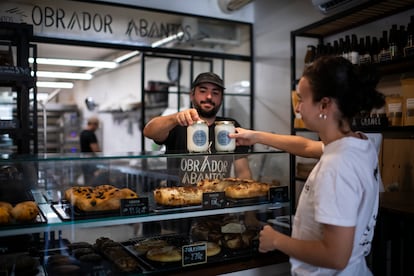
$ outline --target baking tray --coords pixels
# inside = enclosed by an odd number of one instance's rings
[[[228,207],[247,206],[255,204],[262,204],[269,203],[269,199],[268,196],[262,196],[260,197],[244,198],[238,199],[227,197],[226,196],[227,206]]]
[[[151,239],[154,240],[160,239],[161,240],[166,240],[169,245],[176,246],[180,248],[185,245],[193,244],[201,241],[191,241],[189,237],[187,236],[176,234],[169,234],[171,235],[154,236],[150,238],[139,238],[131,239],[127,241],[121,243],[130,253],[137,258],[145,272],[153,272],[151,271],[163,272],[175,270],[184,268],[182,265],[182,261],[172,262],[160,262],[149,260],[144,253],[139,252],[135,249],[134,245],[145,240]],[[228,248],[221,247],[221,252],[216,255],[207,257],[207,264],[222,262],[230,259],[234,257],[240,258],[240,256],[251,256],[251,250],[238,250],[234,252],[229,252]],[[198,265],[205,265],[205,263],[197,264]]]
[[[66,221],[71,220],[80,220],[87,219],[102,218],[106,218],[109,216],[120,216],[120,210],[102,211],[85,212],[78,209],[69,203],[61,202],[63,203],[57,203],[51,204],[52,209],[54,210],[61,219]]]
[[[193,211],[200,210],[202,209],[202,205],[193,205],[175,206],[157,205],[153,210],[154,213],[158,213],[181,212]]]
[[[10,228],[15,229],[13,228],[20,227],[29,227],[35,225],[47,224],[48,221],[46,217],[39,206],[38,205],[39,214],[36,216],[34,220],[25,222],[20,222],[12,221],[11,223],[7,224],[0,224],[0,229],[2,230]]]

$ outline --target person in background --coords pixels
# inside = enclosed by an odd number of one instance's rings
[[[299,99],[296,109],[301,115],[306,127],[319,135],[321,142],[313,141],[302,137],[272,134],[267,132],[239,129],[230,137],[235,138],[238,145],[251,145],[257,143],[279,148],[306,157],[320,158],[307,180],[301,193],[294,218],[291,236],[284,235],[267,224],[260,233],[260,253],[278,249],[290,256],[291,270],[292,275],[372,275],[364,259],[370,252],[378,210],[379,198],[379,188],[381,183],[376,146],[362,133],[351,130],[352,118],[362,112],[369,112],[374,108],[382,107],[385,103],[384,95],[376,90],[379,79],[377,75],[363,67],[355,67],[345,58],[329,56],[319,58],[306,68],[299,82],[297,91]]]
[[[96,117],[90,117],[87,122],[87,124],[86,128],[81,131],[80,136],[80,144],[81,152],[86,153],[90,153],[99,152],[101,151],[98,142],[95,132],[99,127],[99,119]]]
[[[99,119],[96,117],[91,117],[87,120],[87,124],[86,128],[81,131],[80,136],[80,148],[82,153],[96,153],[101,151],[99,145],[95,132],[99,127]],[[84,177],[84,184],[88,184],[92,183],[94,176],[95,178],[95,173],[97,169],[95,165],[87,164],[87,163],[82,165],[82,169]]]
[[[153,139],[156,144],[165,144],[167,154],[174,153],[188,153],[187,146],[187,127],[200,120],[204,120],[208,124],[209,130],[210,148],[209,152],[216,152],[214,146],[214,127],[216,121],[234,121],[237,128],[241,125],[232,118],[219,117],[217,114],[223,101],[224,85],[223,81],[217,74],[210,72],[206,72],[198,75],[192,84],[190,98],[193,108],[185,110],[169,115],[156,117],[149,121],[144,128],[143,132],[146,137]],[[169,167],[171,171],[177,170],[181,181],[181,185],[194,185],[200,180],[206,178],[207,175],[214,176],[220,175],[220,178],[229,177],[231,165],[233,161],[233,155],[218,157],[225,162],[223,167],[212,166],[211,164],[216,160],[214,156],[201,157],[191,156],[182,157],[175,160],[169,159]],[[248,162],[246,157],[242,155],[236,155],[234,162],[235,175],[240,178],[251,178],[251,173]],[[194,159],[205,165],[198,168],[207,168],[204,170],[198,170],[188,164],[194,163]],[[249,147],[245,146],[240,146],[235,149],[235,153],[248,153]],[[208,168],[214,168],[221,171],[208,171]]]

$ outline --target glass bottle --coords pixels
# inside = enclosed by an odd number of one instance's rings
[[[358,43],[357,36],[354,34],[352,34],[351,38],[350,55],[349,57],[352,64],[359,64],[359,54]]]
[[[404,56],[406,57],[413,56],[414,54],[414,15],[410,17],[410,21],[407,26],[407,40],[404,49]]]
[[[373,37],[372,40],[372,44],[370,52],[371,58],[372,63],[379,63],[379,53],[380,51],[378,39],[377,37]]]
[[[315,46],[311,45],[309,45],[308,44],[307,49],[305,56],[304,61],[305,66],[307,66],[311,64],[314,60],[316,55],[316,50]]]

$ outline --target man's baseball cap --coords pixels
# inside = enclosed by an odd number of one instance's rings
[[[217,75],[214,73],[210,72],[206,72],[198,75],[192,84],[192,88],[194,88],[202,83],[211,83],[216,85],[223,89],[225,89],[223,80]]]

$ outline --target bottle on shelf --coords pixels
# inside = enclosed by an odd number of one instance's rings
[[[370,51],[371,59],[372,63],[379,63],[379,55],[380,51],[379,42],[377,37],[373,37],[372,39],[372,43]]]
[[[351,41],[349,58],[352,64],[359,64],[359,48],[357,36],[354,34],[352,34],[351,37]]]
[[[346,34],[343,46],[343,54],[342,56],[347,59],[350,60],[350,50],[351,42],[350,37],[351,36],[347,35]]]
[[[339,56],[340,54],[340,49],[338,40],[335,40],[333,43],[333,52],[332,54],[336,56]]]
[[[389,29],[389,34],[388,47],[390,54],[391,59],[398,59],[400,55],[399,49],[398,46],[399,45],[398,41],[399,33],[398,34],[397,24],[393,24],[390,30]]]
[[[414,56],[414,15],[410,17],[410,21],[407,26],[407,38],[404,49],[404,55],[405,57]]]
[[[380,63],[385,62],[387,62],[391,60],[391,53],[389,48],[388,37],[388,31],[383,29],[382,36],[380,39],[380,46],[379,61]]]
[[[370,36],[366,36],[364,41],[364,38],[360,38],[360,64],[369,64],[372,62],[371,57],[371,38]]]
[[[329,41],[325,46],[325,52],[324,50],[325,55],[333,55],[334,53],[334,49],[331,43]]]
[[[407,41],[407,32],[405,26],[406,25],[400,25],[398,32],[398,45],[399,53],[400,57],[403,57],[404,55],[403,51]]]
[[[311,45],[308,45],[307,47],[307,51],[305,55],[304,61],[305,67],[311,64],[314,60],[316,56],[316,50],[315,46]]]

